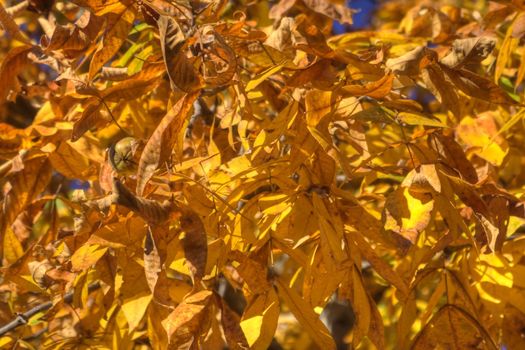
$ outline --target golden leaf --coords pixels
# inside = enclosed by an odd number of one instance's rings
[[[329,332],[326,328],[324,324],[320,321],[319,317],[297,292],[290,288],[282,281],[278,278],[277,283],[279,294],[283,299],[287,306],[319,347],[323,349],[335,349],[336,346]]]

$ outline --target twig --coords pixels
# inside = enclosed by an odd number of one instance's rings
[[[31,317],[40,312],[50,309],[53,305],[53,301],[49,301],[42,304],[40,304],[22,314],[18,314],[17,317],[7,324],[1,327],[0,328],[0,336],[2,336],[6,333],[14,330],[18,327],[22,325],[27,324],[27,322]],[[92,292],[99,289],[101,286],[99,281],[93,283],[88,286],[88,293]],[[70,291],[64,295],[64,302],[69,303],[73,302],[74,291]]]

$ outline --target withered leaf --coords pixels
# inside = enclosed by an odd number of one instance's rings
[[[119,13],[108,13],[106,16],[106,22],[104,30],[103,40],[99,44],[97,50],[94,54],[89,69],[89,79],[91,80],[99,71],[104,65],[107,62],[117,53],[127,38],[135,17],[133,11],[125,9]]]
[[[192,63],[187,57],[185,51],[185,37],[178,23],[174,18],[166,16],[160,16],[157,22],[159,29],[162,52],[164,60],[170,81],[174,90],[179,89],[186,92],[190,92],[200,87],[200,77],[198,76]]]
[[[438,151],[444,155],[454,168],[458,170],[463,178],[467,181],[471,183],[476,183],[478,180],[478,176],[474,167],[469,161],[466,156],[464,151],[460,145],[456,142],[452,136],[448,136],[443,134],[437,134],[436,137],[438,140],[440,147]]]
[[[212,297],[212,292],[204,290],[188,296],[179,304],[167,318],[161,322],[168,335],[169,343],[176,348],[190,348],[198,346],[200,334],[205,329],[205,322],[211,305]]]
[[[30,62],[28,55],[32,51],[32,46],[19,46],[9,51],[5,57],[4,56],[0,68],[0,81],[2,82],[0,85],[0,104],[5,102],[9,92],[13,88],[16,83],[17,76]]]
[[[47,186],[51,179],[52,169],[49,160],[45,155],[27,155],[23,161],[23,168],[15,171],[8,175],[7,179],[10,185],[9,191],[2,197],[0,221],[0,236],[2,236],[8,226],[14,221],[18,214],[28,206]]]
[[[386,61],[386,66],[390,69],[396,74],[412,76],[418,75],[420,67],[419,64],[422,59],[427,56],[431,54],[428,49],[422,46],[419,46],[412,50],[399,57],[395,58],[391,58]]]
[[[20,30],[10,14],[5,9],[3,4],[0,4],[0,23],[2,24],[2,28],[13,38],[25,44],[29,44],[29,40],[27,38]]]
[[[461,115],[460,108],[460,99],[458,94],[455,90],[453,85],[447,81],[444,73],[440,66],[436,64],[430,64],[422,70],[422,76],[426,86],[441,102],[448,109],[457,117]]]
[[[154,200],[145,199],[136,196],[119,181],[115,178],[113,181],[113,203],[124,206],[135,212],[149,222],[153,224],[159,224],[168,220],[170,213],[174,208],[174,204],[168,202],[160,203]]]
[[[367,96],[372,98],[379,99],[383,98],[389,94],[393,86],[394,74],[387,74],[381,78],[376,81],[370,82],[363,86],[359,85],[347,85],[342,87],[342,91],[346,94],[348,94],[351,96]]]
[[[147,183],[153,175],[157,168],[164,165],[169,158],[173,149],[179,142],[180,133],[187,119],[188,113],[191,111],[194,100],[198,97],[198,93],[182,96],[178,101],[168,112],[163,118],[146,144],[140,160],[137,176],[137,195],[141,196]],[[180,148],[176,149],[180,152]]]
[[[516,104],[516,102],[500,87],[490,80],[465,69],[455,70],[450,70],[444,67],[444,70],[451,82],[467,95],[481,99],[492,103],[505,104]]]
[[[152,233],[150,228],[149,228],[145,238],[144,247],[144,266],[146,277],[147,282],[151,292],[154,293],[157,282],[161,268],[161,262],[158,250]]]
[[[450,53],[441,59],[440,58],[440,63],[450,68],[458,69],[466,65],[478,64],[487,57],[491,53],[495,46],[495,38],[488,36],[477,37],[462,39],[458,39],[453,42]]]
[[[488,349],[498,349],[488,332],[474,317],[464,310],[454,305],[444,305],[426,326],[413,343],[411,349],[425,349],[434,348],[436,345],[450,348],[473,349],[481,345]]]
[[[186,258],[186,263],[188,264],[194,280],[197,284],[204,277],[206,268],[208,247],[207,246],[207,237],[203,223],[199,215],[194,212],[186,212],[181,215],[180,222],[181,228],[185,234],[183,242],[184,253]]]

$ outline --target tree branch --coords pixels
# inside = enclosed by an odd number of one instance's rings
[[[17,317],[7,324],[1,327],[0,328],[0,336],[2,336],[6,333],[14,330],[18,327],[27,323],[27,322],[31,317],[40,312],[50,309],[53,305],[52,300],[38,305],[27,311],[21,314],[18,314]],[[97,290],[101,287],[100,282],[96,281],[88,286],[88,294],[96,290]],[[73,302],[74,291],[70,291],[64,295],[64,302],[69,303]]]

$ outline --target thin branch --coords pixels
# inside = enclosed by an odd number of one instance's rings
[[[0,336],[2,336],[8,332],[15,330],[18,327],[27,323],[30,318],[40,312],[50,309],[53,305],[53,301],[49,301],[44,303],[40,304],[25,312],[17,315],[17,317],[7,324],[1,327],[0,328]],[[70,303],[73,301],[74,291],[70,291],[64,295],[63,302]],[[99,281],[93,283],[88,286],[88,293],[98,290],[101,286]]]

